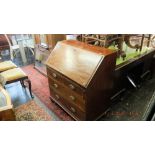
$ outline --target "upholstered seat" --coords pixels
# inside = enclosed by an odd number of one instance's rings
[[[0,72],[2,72],[10,69],[17,68],[17,66],[11,61],[3,61],[5,62],[0,62]]]
[[[16,68],[12,69],[5,71],[1,73],[0,74],[1,83],[4,85],[5,83],[11,81],[16,80],[20,78],[27,77],[27,75],[19,68]]]
[[[28,84],[31,97],[33,98],[33,96],[31,90],[31,82],[26,74],[19,68],[15,68],[8,70],[0,73],[0,82],[3,86],[4,88],[6,84],[9,84],[15,82],[20,81],[22,86],[25,88],[26,86],[25,87],[24,82],[27,82]]]

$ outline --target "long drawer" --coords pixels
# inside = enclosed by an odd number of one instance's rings
[[[85,94],[85,89],[80,86],[74,82],[64,76],[52,69],[48,67],[47,68],[47,73],[48,77],[51,77],[49,78],[54,79],[66,86],[67,88],[73,91],[82,96],[83,96],[84,92]]]
[[[49,85],[50,86],[54,88],[63,93],[63,94],[68,96],[69,94],[71,101],[76,101],[76,100],[84,104],[85,104],[85,94],[83,93],[78,94],[77,92],[68,88],[65,84],[58,81],[50,77],[48,77]]]
[[[74,92],[69,91],[62,86],[63,85],[59,85],[55,83],[52,84],[52,82],[49,86],[50,88],[51,96],[53,92],[56,92],[57,93],[64,98],[65,98],[65,99],[67,102],[72,104],[76,106],[82,110],[83,111],[85,111],[85,105],[86,107],[85,102],[85,100],[84,100],[75,94],[72,93]],[[54,86],[55,84],[56,86],[56,87]]]
[[[72,104],[74,103],[69,102],[63,97],[62,97],[60,93],[55,91],[55,90],[50,88],[52,99],[53,97],[55,101],[65,110],[67,110],[65,111],[70,113],[68,114],[70,114],[81,120],[85,120],[85,114],[87,114],[78,107],[79,106]]]

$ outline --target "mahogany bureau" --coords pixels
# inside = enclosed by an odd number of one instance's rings
[[[67,40],[56,43],[57,44],[51,53],[46,63],[47,67],[47,74],[49,82],[50,95],[52,101],[53,101],[63,108],[66,112],[76,120],[95,120],[104,113],[109,106],[111,91],[113,87],[113,80],[116,61],[116,53],[104,48],[99,47],[86,44],[78,41],[72,40]]]

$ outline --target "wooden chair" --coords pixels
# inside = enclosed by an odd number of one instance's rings
[[[28,83],[28,87],[31,97],[33,98],[32,92],[31,89],[31,82],[26,74],[19,68],[15,68],[8,70],[0,73],[0,82],[5,88],[5,85],[16,82],[20,81],[20,82],[22,86],[22,87],[26,88],[25,84],[24,83],[24,82]]]
[[[7,91],[0,85],[0,121],[15,121],[15,117],[14,110],[13,106],[11,102],[11,99]]]

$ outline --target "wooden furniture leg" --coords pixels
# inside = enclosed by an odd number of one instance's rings
[[[143,46],[144,38],[145,37],[143,33],[141,42],[140,51],[141,51]]]
[[[29,79],[24,80],[28,83],[28,88],[32,99],[33,98],[35,97],[32,95],[31,82]]]
[[[22,79],[20,82],[23,88],[26,88],[25,84],[24,86],[24,81]]]
[[[151,36],[153,35],[149,34],[147,45],[148,48],[150,46],[151,38]]]

